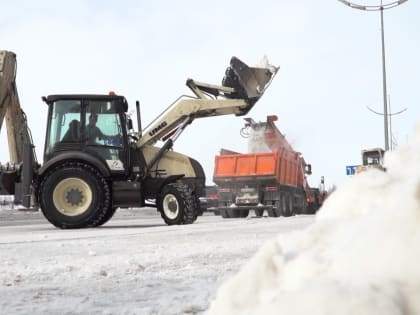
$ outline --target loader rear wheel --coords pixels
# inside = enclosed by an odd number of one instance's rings
[[[93,225],[92,226],[92,227],[96,227],[101,226],[108,222],[114,215],[116,211],[119,208],[111,207],[113,208],[109,208],[105,215],[98,221]]]
[[[165,223],[169,225],[192,224],[197,218],[197,213],[195,197],[191,195],[191,192],[188,186],[184,184],[172,183],[163,187],[163,188],[157,199],[157,207]]]
[[[41,210],[48,221],[57,227],[64,229],[67,228],[81,228],[97,226],[106,215],[110,207],[111,201],[109,185],[98,171],[92,167],[82,163],[72,162],[68,162],[49,171],[44,177],[40,185],[39,194],[39,199]]]

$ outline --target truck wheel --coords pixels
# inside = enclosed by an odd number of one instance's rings
[[[281,215],[285,217],[289,217],[290,216],[289,212],[288,203],[288,195],[284,193],[280,195],[280,201],[278,201],[278,210],[280,214]]]
[[[157,207],[161,214],[161,216],[164,220],[166,224],[170,225],[181,224],[190,224],[194,222],[197,218],[197,212],[195,208],[195,201],[188,186],[184,184],[172,183],[163,187],[163,188],[157,199]]]
[[[228,213],[226,209],[223,209],[219,210],[219,212],[223,219],[229,218],[229,217]],[[227,203],[222,202],[218,202],[218,208],[222,208],[222,207],[226,208],[227,207]]]
[[[255,209],[254,211],[256,216],[258,217],[262,217],[264,212],[264,210],[262,209]]]
[[[272,209],[268,209],[267,212],[269,217],[277,217],[281,216],[280,208],[280,202],[278,201],[274,201],[273,203],[273,207]]]
[[[294,214],[294,210],[293,197],[291,194],[287,193],[283,195],[284,197],[286,207],[285,208],[284,216],[290,216]]]
[[[228,211],[226,209],[222,209],[221,211],[220,209],[220,213],[222,217],[223,218],[230,218],[229,215]]]
[[[240,216],[240,210],[236,209],[228,209],[227,212],[229,218],[239,218]]]
[[[39,199],[41,210],[48,221],[57,227],[62,228],[82,228],[94,226],[103,219],[111,205],[111,201],[109,185],[98,171],[92,167],[82,163],[68,162],[63,165],[57,167],[49,171],[42,180],[39,190]]]
[[[249,209],[245,210],[239,210],[239,217],[244,218],[248,216],[249,214]]]

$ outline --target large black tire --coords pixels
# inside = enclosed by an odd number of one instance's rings
[[[283,205],[282,200],[276,200],[274,203],[274,207],[273,211],[275,212],[275,217],[279,217],[284,215],[284,203]]]
[[[292,209],[290,206],[290,204],[289,199],[291,198],[289,194],[287,193],[282,193],[281,195],[280,206],[279,204],[281,215],[285,217],[288,217],[292,215]]]
[[[114,207],[110,207],[109,209],[103,217],[93,225],[91,226],[94,227],[101,226],[108,222],[114,215],[116,211],[119,208]]]
[[[258,217],[262,217],[264,212],[264,210],[262,209],[255,209],[254,211],[256,216]]]
[[[298,194],[295,198],[294,213],[297,214],[305,214],[306,204],[306,202],[304,196],[300,194]]]
[[[220,209],[220,213],[222,217],[223,218],[230,218],[229,214],[226,209],[222,209],[221,211]]]
[[[239,217],[244,218],[248,216],[249,214],[249,209],[245,209],[247,210],[239,210]]]
[[[279,217],[281,215],[279,211],[275,208],[277,202],[275,202],[272,209],[268,209],[267,212],[269,217]]]
[[[103,220],[111,206],[111,195],[108,183],[96,169],[88,165],[77,162],[67,162],[62,165],[48,171],[41,182],[39,188],[39,193],[38,198],[42,212],[48,221],[57,227],[64,229],[69,228],[83,228],[96,226]]]
[[[229,218],[239,218],[241,216],[240,211],[239,209],[227,209],[227,213]]]
[[[170,225],[191,224],[197,219],[197,214],[195,197],[191,195],[191,191],[187,185],[178,183],[172,183],[164,186],[157,199],[157,208],[166,224]]]
[[[283,194],[283,195],[285,206],[285,210],[283,215],[287,217],[290,216],[292,216],[294,213],[294,208],[293,197],[290,193],[287,193]]]

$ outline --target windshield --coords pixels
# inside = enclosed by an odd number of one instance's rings
[[[364,165],[375,165],[380,164],[381,160],[381,156],[379,152],[377,151],[373,151],[375,152],[366,152],[364,155]]]
[[[112,102],[108,101],[89,101],[86,108],[86,116],[85,137],[88,145],[101,145],[122,147],[122,130],[120,117]]]
[[[47,155],[56,151],[73,150],[75,145],[79,147],[86,146],[91,148],[91,150],[96,152],[106,160],[119,160],[119,153],[123,148],[123,130],[121,122],[121,118],[117,106],[113,100],[57,100],[51,104],[51,118],[47,132],[46,145],[46,153]]]

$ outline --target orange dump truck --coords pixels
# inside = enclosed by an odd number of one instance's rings
[[[311,165],[307,164],[299,152],[295,152],[284,136],[273,123],[277,120],[277,116],[267,116],[267,121],[257,123],[249,118],[245,119],[247,123],[240,134],[249,138],[249,153],[242,154],[222,149],[221,154],[216,156],[213,180],[218,186],[218,206],[216,210],[225,218],[247,217],[252,208],[257,216],[262,216],[265,210],[271,217],[286,216],[297,214],[310,214],[315,213],[321,205],[326,194],[317,188],[310,188],[306,180],[306,175],[311,174]]]

